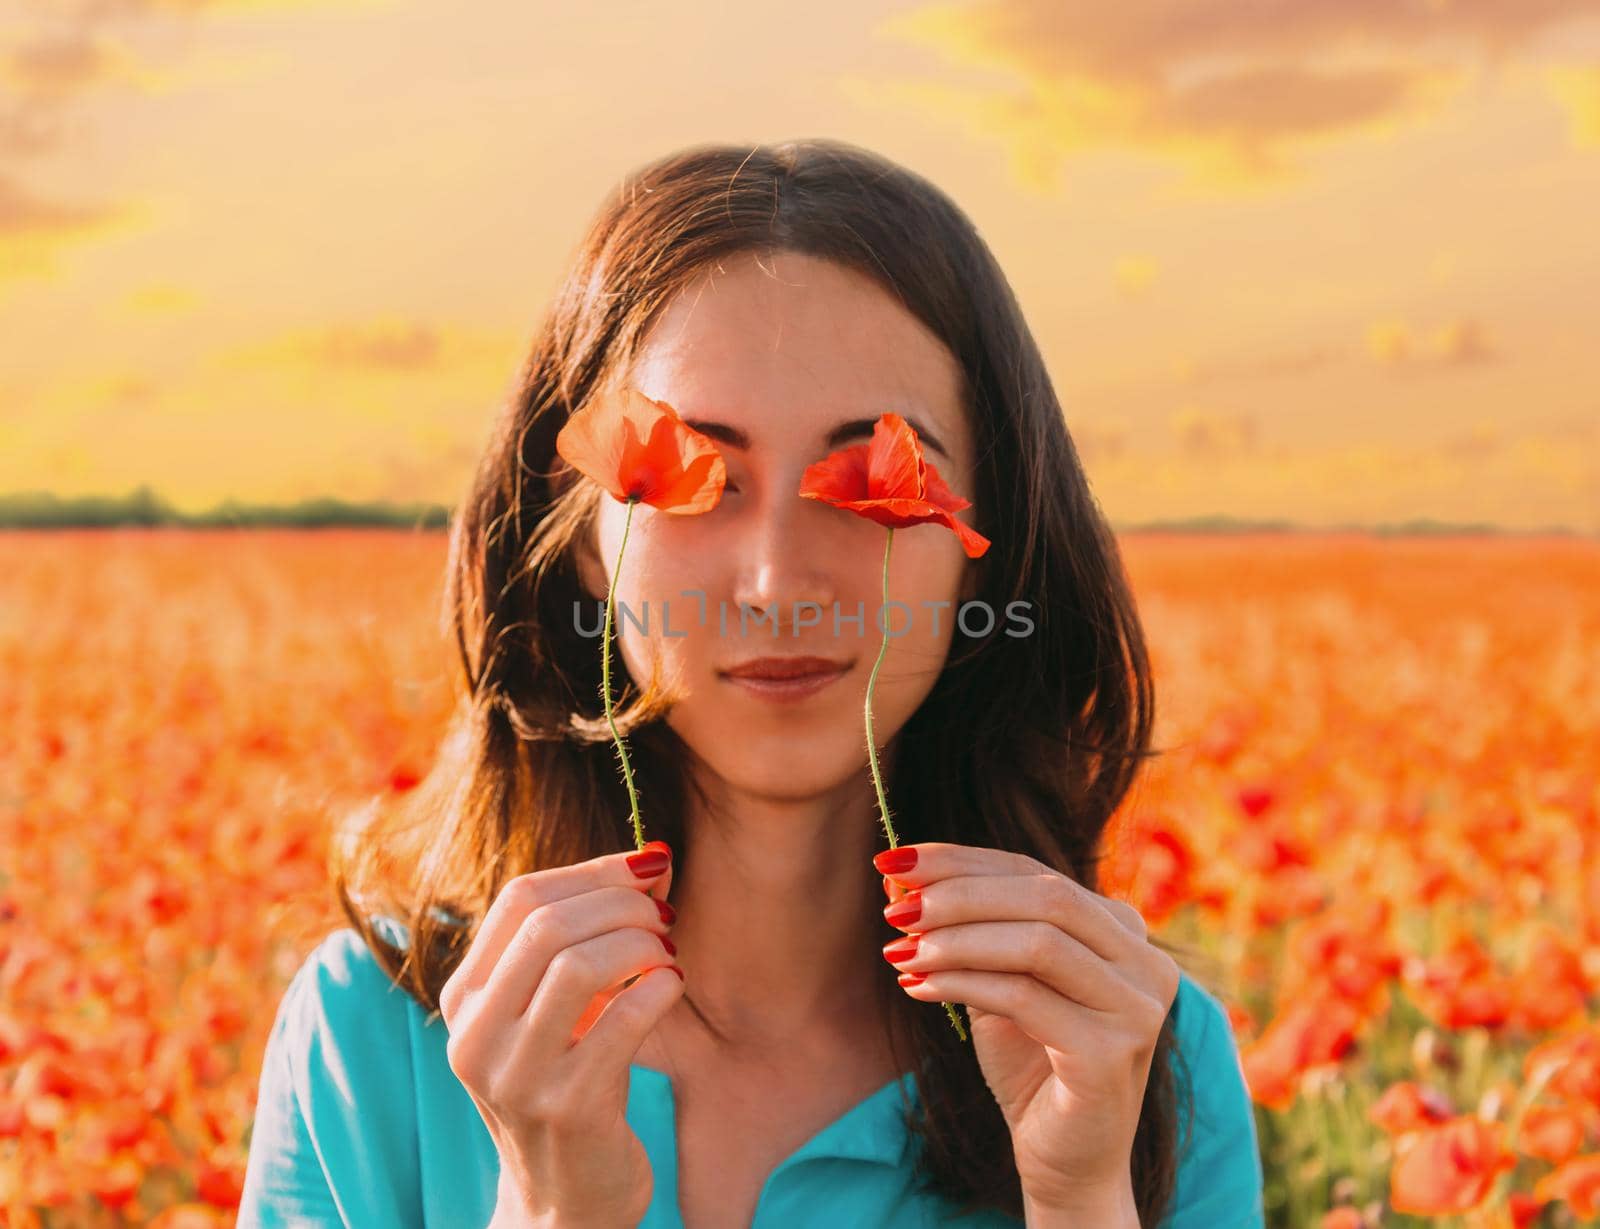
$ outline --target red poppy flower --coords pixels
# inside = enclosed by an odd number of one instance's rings
[[[914,430],[899,414],[884,412],[875,425],[872,441],[836,451],[803,471],[800,496],[832,504],[892,528],[929,523],[940,523],[956,533],[968,557],[980,557],[991,543],[952,515],[972,503],[955,495],[923,455],[921,444]]]
[[[1390,1175],[1390,1205],[1394,1210],[1425,1216],[1456,1215],[1477,1207],[1489,1196],[1500,1171],[1514,1167],[1515,1158],[1503,1141],[1503,1126],[1468,1115],[1459,1115],[1445,1122],[1402,1134],[1395,1142],[1395,1156]]]
[[[952,515],[972,504],[954,494],[925,458],[915,430],[898,414],[886,411],[875,421],[872,442],[839,450],[804,470],[798,494],[856,513],[887,527],[882,577],[884,610],[888,608],[889,556],[895,529],[927,523],[940,523],[955,533],[968,557],[981,557],[991,543]],[[873,694],[878,672],[888,651],[888,621],[882,621],[883,641],[867,685],[864,713],[868,757],[879,806],[879,815],[893,849],[898,845],[885,792],[873,723]],[[953,1003],[944,1002],[945,1010],[962,1043],[969,1039]]]
[[[719,503],[726,482],[726,468],[720,451],[709,438],[687,426],[672,406],[648,397],[629,385],[619,396],[606,397],[574,414],[557,435],[556,450],[561,457],[624,503],[633,499],[672,514],[694,514],[709,511]]]

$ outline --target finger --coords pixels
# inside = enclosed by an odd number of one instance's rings
[[[641,850],[606,855],[568,866],[546,869],[513,878],[504,885],[487,912],[467,952],[441,992],[441,1007],[447,996],[452,1004],[484,985],[518,928],[535,908],[603,887],[620,886],[647,891],[658,899],[664,899],[672,877],[672,855],[664,842],[652,841]],[[646,872],[643,876],[634,872],[633,865]],[[659,853],[668,854],[664,865]]]
[[[1034,874],[1053,869],[1029,855],[999,849],[942,842],[922,842],[881,851],[872,859],[880,873],[892,877],[907,887],[915,887],[954,875],[1011,875]]]
[[[1149,934],[1148,924],[1139,910],[1128,902],[1098,894],[1101,905],[1109,911],[1115,919],[1140,940],[1148,940]]]
[[[1114,914],[1102,905],[1105,899],[1056,871],[1024,875],[960,875],[936,881],[909,894],[898,908],[885,906],[885,920],[909,932],[926,932],[950,924],[974,921],[1039,921],[1051,923],[1077,939],[1106,960],[1117,962],[1139,960],[1148,943],[1119,922]]]
[[[630,989],[621,984],[643,973],[673,964],[674,957],[657,937],[634,927],[607,932],[559,950],[535,986],[526,1010],[505,1035],[513,1038],[512,1051],[522,1050],[546,1063],[566,1053],[584,1035],[578,1028],[597,996],[613,991],[611,1000]]]
[[[491,1027],[506,1027],[530,1010],[539,988],[549,977],[556,960],[567,950],[612,934],[633,935],[639,953],[671,958],[667,924],[654,901],[638,891],[619,887],[608,887],[540,906],[526,917],[482,988],[472,993],[475,1013],[483,1013],[495,1022]],[[638,964],[595,986],[591,996],[647,966]],[[587,965],[591,950],[567,964]],[[577,1004],[578,1012],[588,1002]]]
[[[685,992],[685,980],[664,965],[647,970],[634,981],[611,996],[575,1050],[580,1080],[584,1070],[613,1069],[624,1062],[633,1062],[644,1039]]]
[[[899,971],[926,974],[939,970],[958,969],[1027,974],[1060,995],[1098,1013],[1115,1014],[1127,1010],[1139,992],[1115,967],[1070,935],[1048,922],[1027,921],[1023,922],[979,922],[950,925],[884,945],[884,954]]]
[[[1062,998],[1045,985],[1025,975],[965,969],[950,969],[929,973],[921,983],[904,985],[905,992],[923,1001],[957,1002],[1008,1018],[1040,1045],[1070,1053],[1083,1044],[1084,1021],[1087,1015],[1097,1020],[1087,1008]]]

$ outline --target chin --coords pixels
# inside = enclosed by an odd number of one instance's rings
[[[858,756],[854,743],[824,747],[799,747],[800,739],[751,740],[744,738],[735,755],[728,755],[729,743],[724,740],[720,751],[701,757],[730,788],[772,800],[802,801],[866,783],[870,788],[870,778],[863,748]]]

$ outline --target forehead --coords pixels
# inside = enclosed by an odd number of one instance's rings
[[[839,421],[894,411],[920,420],[948,442],[967,439],[959,363],[938,338],[873,279],[827,260],[782,250],[771,254],[743,253],[718,262],[673,300],[654,324],[635,357],[628,376],[644,394],[668,402],[685,417],[711,417],[747,429],[758,444],[779,434],[819,435]]]

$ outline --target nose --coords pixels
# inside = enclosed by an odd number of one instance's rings
[[[803,603],[813,603],[826,616],[835,598],[832,570],[826,556],[827,544],[821,514],[838,511],[795,496],[791,489],[786,500],[781,494],[765,499],[747,522],[747,533],[739,545],[739,564],[733,593],[734,601],[749,607],[753,618],[771,619],[781,635],[795,635],[792,625],[795,621],[817,623],[818,611],[805,609]]]

